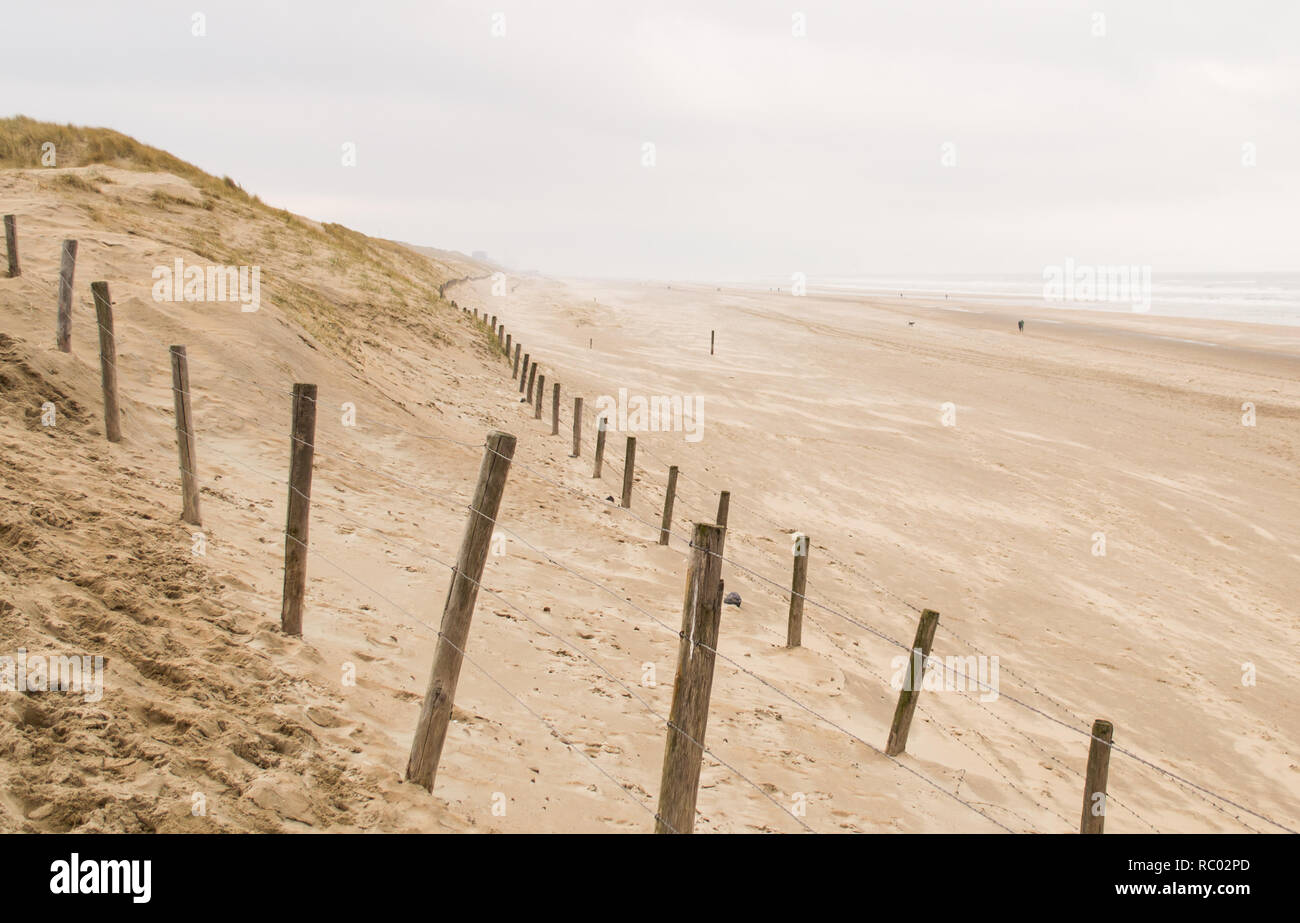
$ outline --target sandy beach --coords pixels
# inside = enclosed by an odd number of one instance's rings
[[[101,167],[57,171],[107,179],[96,191],[53,186],[35,170],[0,173],[5,210],[21,214],[23,275],[0,281],[3,465],[0,596],[6,649],[102,652],[108,657],[103,700],[7,694],[0,734],[3,830],[312,830],[646,832],[653,821],[678,642],[690,523],[714,518],[720,489],[732,492],[723,579],[743,605],[724,607],[696,829],[701,832],[1068,832],[1078,827],[1089,727],[1096,717],[1115,722],[1115,744],[1181,778],[1114,752],[1106,832],[1275,832],[1300,825],[1295,628],[1300,329],[927,299],[796,296],[681,283],[507,277],[504,294],[493,294],[492,267],[455,254],[430,257],[348,239],[366,271],[329,262],[345,245],[313,223],[204,201],[191,180]],[[401,780],[486,434],[496,428],[519,437],[499,521],[505,534],[487,564],[446,749],[433,795]],[[181,231],[190,225],[262,242],[278,222],[295,234],[262,258],[265,286],[261,308],[154,300],[153,267],[211,257]],[[320,386],[307,608],[301,640],[278,632],[292,383]],[[941,613],[934,656],[998,658],[998,690],[926,690],[903,757],[881,755],[898,692],[889,683],[923,607]],[[597,399],[627,393],[692,399],[700,409],[697,432],[640,432],[632,509],[618,509],[624,433],[610,432],[603,478],[591,478]],[[189,348],[206,553],[181,521],[168,344]],[[562,389],[560,435],[522,403],[508,363],[465,307],[495,315]],[[125,441],[104,442],[90,280],[109,279],[115,305]],[[79,239],[72,353],[53,348],[60,239]],[[784,648],[793,533],[811,537],[803,647]],[[671,544],[656,544],[668,465],[681,467]],[[570,458],[572,397],[584,397],[582,457]],[[41,425],[45,402],[58,405],[57,425]]]

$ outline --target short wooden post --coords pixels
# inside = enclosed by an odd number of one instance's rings
[[[807,535],[796,534],[794,544],[791,596],[788,617],[787,648],[793,648],[801,646],[802,619],[805,599],[810,541]]]
[[[514,379],[519,379],[519,372],[521,353],[521,343],[516,342],[514,348],[514,361],[512,374]]]
[[[537,372],[537,362],[532,362],[528,370],[527,381],[526,399],[528,403],[532,404],[533,398],[534,384]]]
[[[886,751],[887,756],[896,756],[905,750],[911,721],[918,701],[925,669],[925,661],[929,658],[940,613],[926,608],[922,613],[914,640],[904,681],[887,742]]]
[[[621,503],[622,508],[630,508],[634,475],[636,444],[636,437],[628,435],[626,445],[623,478],[623,485]]]
[[[729,515],[729,509],[730,495],[729,491],[722,491],[720,494],[717,516],[717,525],[726,528]]]
[[[674,465],[669,469],[665,500],[661,524],[661,532],[659,540],[659,545],[668,545],[671,536],[672,514],[675,496],[675,492],[678,475],[678,466]]]
[[[20,273],[16,227],[16,217],[11,214],[3,216],[8,262],[8,277],[13,278],[18,277]]]
[[[535,419],[542,420],[542,413],[545,385],[545,376],[540,374],[537,384],[535,404]]]
[[[78,244],[77,240],[63,240],[62,247],[58,290],[56,344],[59,351],[71,352],[71,334],[73,285]]]
[[[510,356],[512,343],[512,334],[508,333],[505,336],[505,341],[504,352],[508,360]]]
[[[92,282],[91,287],[97,318],[99,337],[105,428],[106,439],[111,442],[121,441],[114,327],[110,296],[107,281]]]
[[[1113,726],[1111,722],[1098,718],[1093,724],[1085,781],[1084,800],[1080,828],[1080,834],[1103,834],[1106,808],[1109,757],[1113,738]]]
[[[552,401],[552,428],[551,435],[559,435],[559,418],[560,396],[560,385],[557,381],[553,386]]]
[[[720,625],[723,592],[720,554],[723,530],[715,524],[695,523],[693,530],[677,663],[664,757],[655,827],[655,833],[692,833],[693,828]]]
[[[301,635],[303,602],[306,580],[310,501],[314,453],[317,385],[296,383],[293,387],[291,450],[283,593],[281,621],[283,632],[288,635]]]
[[[711,331],[710,355],[714,355],[715,337],[716,331]]]
[[[583,407],[583,399],[580,397],[575,397],[573,411],[573,437],[571,457],[579,457],[581,446],[581,427]]]
[[[603,456],[605,445],[607,429],[607,418],[603,415],[598,417],[597,424],[598,430],[595,451],[595,456],[593,474],[593,478],[599,478],[602,476]]]
[[[458,678],[467,644],[476,598],[495,527],[504,488],[516,445],[516,437],[495,430],[489,434],[476,488],[445,603],[429,682],[417,725],[405,777],[432,792],[452,710]]]
[[[170,348],[172,372],[175,420],[183,498],[182,520],[193,525],[200,525],[199,489],[196,472],[196,441],[191,401],[186,346],[173,344]]]

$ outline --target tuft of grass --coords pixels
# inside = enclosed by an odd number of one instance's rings
[[[99,194],[102,190],[93,182],[88,180],[79,175],[70,173],[61,173],[56,175],[53,181],[60,186],[73,189],[80,191]]]

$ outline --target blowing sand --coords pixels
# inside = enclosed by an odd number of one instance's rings
[[[0,734],[0,824],[7,830],[162,830],[649,831],[658,787],[691,521],[712,520],[719,488],[733,493],[723,579],[744,605],[723,608],[721,654],[713,694],[697,831],[1070,831],[1077,828],[1091,719],[1113,720],[1118,744],[1255,813],[1225,804],[1116,752],[1111,765],[1107,832],[1274,831],[1300,824],[1295,600],[1300,331],[1122,315],[1017,310],[960,301],[807,297],[677,285],[510,278],[506,295],[491,294],[490,268],[449,257],[435,267],[450,299],[494,313],[562,388],[560,436],[534,417],[481,328],[430,290],[395,312],[392,293],[341,271],[315,288],[346,311],[305,316],[275,272],[326,266],[320,251],[284,253],[263,268],[264,307],[154,302],[149,271],[176,258],[203,259],[182,237],[121,230],[113,213],[71,210],[24,171],[6,171],[6,209],[20,213],[24,276],[0,281],[3,463],[0,596],[6,649],[107,654],[104,699],[8,693]],[[508,534],[488,564],[434,795],[401,781],[485,434],[494,427],[520,437],[500,519]],[[301,640],[278,632],[291,384],[320,385],[307,609]],[[880,756],[896,699],[893,659],[915,630],[916,606],[941,612],[935,656],[997,655],[1001,695],[928,690],[900,761]],[[622,434],[610,433],[603,479],[590,478],[596,398],[630,392],[702,400],[703,438],[641,431],[632,511],[605,501],[621,484]],[[207,554],[193,555],[193,530],[180,522],[167,347],[188,345]],[[89,281],[108,278],[116,304],[124,442],[104,442]],[[59,239],[80,239],[72,354],[52,348]],[[792,533],[812,538],[803,648],[783,649]],[[655,544],[668,464],[681,466],[672,543]],[[582,458],[569,458],[573,396],[586,399]],[[119,185],[186,181],[113,174]],[[59,425],[41,426],[42,403],[58,404]]]

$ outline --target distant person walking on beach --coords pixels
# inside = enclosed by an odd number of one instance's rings
[[[1019,331],[1023,333],[1025,323],[1023,319],[1018,322]]]

